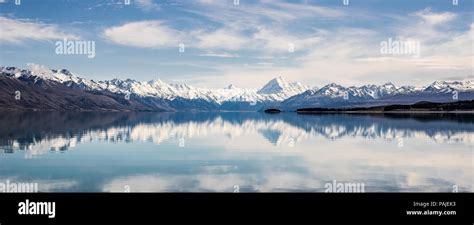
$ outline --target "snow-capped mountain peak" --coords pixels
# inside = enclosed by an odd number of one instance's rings
[[[40,65],[29,63],[31,64],[27,64],[30,75],[32,75],[42,79],[51,80],[62,83],[71,82],[78,82],[80,78],[77,77],[69,71],[65,69],[57,70],[52,70],[42,65]]]
[[[259,94],[275,94],[280,92],[288,88],[289,84],[281,77],[278,77],[271,80],[258,91]]]
[[[336,97],[343,96],[347,89],[344,87],[335,83],[331,83],[324,86],[316,92],[316,95],[323,95],[327,96]]]
[[[235,85],[231,84],[227,86],[223,89],[236,89],[237,87]]]
[[[470,91],[474,90],[474,85],[473,80],[459,81],[442,81],[439,80],[435,81],[431,84],[423,88],[423,91],[428,92],[434,92],[432,91],[441,92],[450,92],[455,90],[458,91]]]
[[[461,92],[472,92],[467,95],[463,93],[458,96],[466,98],[474,93],[474,80],[460,81],[436,81],[424,87],[404,86],[399,87],[389,82],[382,85],[375,85],[371,84],[360,86],[345,87],[335,83],[331,83],[319,88],[310,88],[297,82],[290,83],[282,77],[277,77],[271,80],[258,90],[237,87],[232,84],[218,89],[196,87],[186,84],[169,84],[162,80],[140,81],[129,79],[124,80],[116,79],[95,82],[91,80],[82,78],[65,69],[57,70],[52,70],[40,65],[30,64],[28,70],[24,70],[14,67],[6,67],[0,66],[1,75],[14,79],[33,81],[36,84],[43,84],[45,80],[62,84],[68,87],[89,91],[103,91],[121,95],[128,94],[138,97],[148,97],[174,101],[188,101],[199,100],[198,104],[221,105],[252,103],[252,106],[260,103],[270,105],[286,104],[290,102],[296,106],[304,106],[311,102],[310,106],[321,106],[341,102],[345,104],[352,102],[359,104],[379,100],[388,101],[387,98],[395,98],[399,99],[404,96],[418,101],[428,99],[427,95],[435,98],[441,94],[447,95],[451,99],[453,90]],[[242,109],[239,105],[230,109]],[[191,103],[184,102],[183,104],[195,106]]]
[[[386,82],[388,83],[383,84],[381,87],[386,90],[388,91],[392,91],[390,92],[397,90],[398,88],[397,86],[390,82]]]
[[[308,87],[301,84],[297,82],[290,83],[286,81],[283,77],[280,76],[271,80],[256,93],[261,94],[269,95],[276,94],[283,95],[288,97],[294,95],[301,93],[309,89]]]
[[[432,88],[438,90],[444,89],[449,87],[449,84],[447,82],[443,81],[442,81],[436,80],[438,81],[435,81],[430,85],[426,88]]]
[[[159,79],[155,79],[157,80],[151,80],[147,82],[150,85],[154,87],[162,87],[167,85],[166,83]]]

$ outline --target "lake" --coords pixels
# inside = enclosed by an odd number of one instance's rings
[[[36,183],[40,192],[328,192],[328,187],[337,184],[354,184],[363,185],[363,192],[473,192],[473,185],[474,114],[334,114],[300,115],[293,113],[268,114],[256,112],[188,113],[115,113],[81,112],[24,112],[4,113],[0,113],[0,182]]]

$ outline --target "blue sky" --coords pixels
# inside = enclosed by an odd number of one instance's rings
[[[66,68],[83,77],[96,80],[119,78],[130,78],[138,80],[160,79],[173,83],[187,83],[199,86],[222,87],[231,84],[243,87],[259,87],[273,77],[282,76],[291,81],[298,81],[313,86],[319,86],[332,82],[348,85],[359,85],[369,83],[379,84],[391,81],[397,84],[423,85],[438,79],[473,79],[473,0],[459,0],[459,5],[453,5],[451,0],[349,0],[349,5],[344,5],[342,0],[308,0],[304,1],[264,0],[240,0],[240,5],[234,5],[233,0],[131,0],[131,5],[124,5],[124,0],[93,1],[89,0],[21,0],[21,5],[15,5],[13,0],[0,0],[0,54],[1,64],[26,68],[28,63],[38,64],[57,69]],[[95,42],[96,56],[91,59],[84,55],[55,55],[55,42],[64,38]],[[380,44],[390,38],[401,42],[415,41],[420,44],[420,56],[406,55],[385,55],[380,53]],[[179,53],[179,43],[185,44],[185,52]],[[288,51],[290,45],[294,46],[294,52]]]

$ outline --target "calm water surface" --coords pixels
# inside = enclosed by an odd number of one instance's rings
[[[39,191],[52,192],[122,192],[128,190],[135,192],[233,192],[238,185],[239,192],[325,192],[325,184],[335,182],[355,182],[364,184],[366,192],[451,192],[455,186],[461,192],[473,192],[473,182],[474,116],[466,114],[380,115],[300,115],[293,113],[270,115],[262,113],[37,113],[0,113],[0,182],[38,182]]]

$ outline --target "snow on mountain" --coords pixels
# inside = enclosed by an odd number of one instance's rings
[[[12,76],[19,79],[29,79],[35,82],[35,83],[42,80],[54,81],[65,85],[69,87],[74,87],[89,90],[98,90],[102,89],[98,83],[91,80],[81,78],[76,76],[69,71],[65,69],[57,70],[52,70],[48,68],[41,65],[32,64],[28,64],[28,70],[24,70],[14,67],[0,67],[0,72],[4,74]]]
[[[198,100],[220,105],[231,102],[240,103],[245,102],[253,104],[270,104],[282,102],[281,106],[292,106],[296,107],[303,106],[313,107],[333,105],[337,102],[349,103],[373,101],[401,96],[426,96],[430,94],[449,94],[454,91],[463,92],[474,92],[474,81],[436,81],[429,85],[423,87],[403,86],[399,87],[391,83],[386,83],[382,85],[375,85],[371,84],[358,87],[346,87],[333,83],[326,85],[321,88],[310,88],[297,82],[291,83],[280,77],[272,79],[259,90],[238,87],[231,85],[221,88],[208,88],[194,87],[187,84],[169,84],[161,80],[143,81],[138,81],[130,79],[123,80],[117,79],[101,81],[95,81],[82,78],[65,69],[59,70],[52,70],[40,65],[28,64],[29,70],[23,70],[13,67],[0,67],[0,73],[13,78],[37,82],[44,81],[52,81],[61,83],[71,88],[76,88],[91,91],[105,91],[122,95],[128,94],[140,97],[149,97],[163,99],[172,101],[178,98],[188,100]]]
[[[32,64],[28,64],[29,70],[23,70],[13,67],[1,67],[1,72],[16,78],[22,77],[32,79],[36,82],[42,80],[52,81],[64,84],[69,87],[82,89],[92,91],[107,91],[118,94],[129,94],[141,97],[152,97],[173,100],[179,97],[191,100],[199,99],[220,104],[227,101],[234,102],[250,102],[250,103],[282,101],[294,95],[304,92],[308,88],[298,83],[289,83],[280,77],[272,80],[259,91],[254,89],[240,88],[233,85],[216,89],[195,87],[185,84],[169,84],[161,80],[143,81],[138,81],[130,79],[123,80],[115,79],[96,82],[92,80],[83,79],[64,69],[60,70],[52,70],[40,65]]]
[[[284,78],[280,77],[278,77],[271,80],[263,87],[256,93],[260,94],[271,95],[271,94],[284,95],[289,97],[303,92],[309,89],[309,87],[303,85],[297,82],[291,83],[287,82]]]
[[[259,91],[252,89],[235,87],[235,85],[230,85],[226,87],[216,89],[195,87],[185,84],[168,84],[162,81],[137,82],[131,83],[132,88],[127,87],[129,92],[142,96],[160,97],[172,100],[177,97],[181,97],[187,99],[202,99],[220,104],[227,101],[244,102],[259,102],[282,101],[291,96],[304,92],[308,88],[298,83],[288,83],[281,77],[272,80]],[[113,92],[117,92],[116,88],[112,89],[109,86],[105,89]]]
[[[474,82],[471,80],[461,82],[463,81],[436,81],[429,85],[423,88],[424,93],[425,92],[441,92],[445,93],[455,91],[473,91],[474,89]]]
[[[265,137],[272,143],[279,146],[286,145],[291,142],[296,143],[306,140],[312,137],[321,137],[333,140],[349,137],[364,137],[370,139],[380,138],[390,141],[400,138],[426,138],[436,143],[464,143],[473,147],[474,143],[473,129],[471,123],[458,123],[451,121],[427,121],[412,119],[408,117],[396,119],[380,118],[367,123],[366,118],[362,117],[305,117],[298,120],[282,117],[272,120],[267,120],[253,116],[238,118],[216,115],[202,121],[192,117],[181,118],[180,115],[171,115],[162,120],[150,119],[145,115],[133,115],[134,120],[125,126],[115,123],[110,124],[106,121],[119,121],[115,118],[124,115],[110,115],[115,120],[105,120],[101,126],[93,126],[89,123],[83,121],[82,117],[69,118],[65,115],[59,116],[60,125],[46,117],[38,119],[19,126],[35,127],[48,125],[49,126],[72,127],[80,132],[75,135],[56,133],[42,132],[37,135],[28,138],[14,139],[8,142],[8,147],[14,151],[27,150],[27,154],[43,154],[55,149],[69,149],[81,143],[87,143],[92,141],[107,142],[115,142],[134,141],[141,142],[150,141],[157,144],[170,140],[186,137],[186,139],[199,138],[203,135],[223,134],[230,139],[248,135]],[[58,131],[71,132],[67,129],[58,129]],[[441,125],[445,129],[439,129]],[[19,137],[17,134],[12,137]]]
[[[421,87],[407,86],[398,87],[391,83],[387,83],[380,86],[376,85],[366,85],[358,87],[352,86],[347,88],[337,84],[333,83],[327,85],[318,90],[311,92],[306,93],[308,94],[321,97],[337,98],[344,97],[344,93],[350,97],[356,97],[372,99],[379,99],[384,97],[391,96],[398,94],[405,94],[417,92],[423,92],[442,93],[451,92],[455,90],[460,91],[474,91],[474,82],[469,80],[467,81],[455,81],[451,82],[443,81],[436,81],[430,85],[425,87]]]
[[[318,90],[309,90],[300,94],[291,97],[287,99],[280,104],[282,108],[291,109],[309,107],[335,107],[362,106],[368,104],[406,104],[415,103],[419,101],[453,101],[454,90],[460,93],[468,93],[458,96],[460,100],[472,99],[474,88],[474,83],[471,79],[467,81],[436,81],[430,85],[423,87],[406,86],[398,87],[391,83],[387,83],[382,85],[366,85],[358,87],[352,86],[347,88],[337,84],[333,83],[327,85]]]
[[[314,96],[329,96],[333,98],[340,97],[344,97],[344,96],[348,90],[348,89],[340,85],[333,83],[327,85],[322,87],[322,88],[315,92]]]

